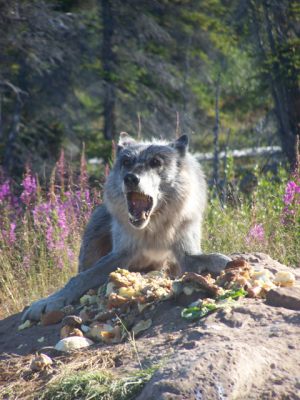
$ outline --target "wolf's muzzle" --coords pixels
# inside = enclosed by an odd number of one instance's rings
[[[132,173],[127,173],[124,178],[124,182],[127,187],[130,188],[136,188],[138,185],[140,181],[139,177],[136,175]]]

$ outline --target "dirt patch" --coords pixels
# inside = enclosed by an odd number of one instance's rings
[[[56,354],[50,347],[56,344],[59,339],[60,324],[48,326],[34,326],[21,332],[17,331],[21,314],[15,315],[0,321],[0,386],[4,388],[21,388],[23,392],[18,391],[5,398],[38,398],[38,392],[63,369],[73,371],[95,368],[109,368],[116,373],[138,369],[140,362],[143,368],[155,364],[161,365],[150,381],[146,384],[138,399],[197,399],[300,399],[300,340],[300,311],[281,307],[270,306],[262,299],[240,299],[235,306],[229,309],[220,309],[202,319],[191,323],[184,320],[181,316],[182,306],[185,306],[195,299],[185,295],[163,302],[151,313],[152,326],[135,340],[134,346],[130,342],[113,345],[98,344],[89,348],[66,355]],[[38,373],[31,372],[29,366],[34,352],[42,350],[53,358],[54,364],[51,370]],[[263,254],[255,254],[241,255],[252,265],[267,268],[273,272],[290,269],[282,265]],[[292,271],[296,274],[298,286],[300,279],[300,269]],[[284,298],[288,295],[285,289]]]

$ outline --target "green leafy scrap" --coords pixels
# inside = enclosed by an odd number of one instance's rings
[[[222,295],[217,297],[216,302],[212,303],[203,302],[199,306],[195,305],[188,307],[183,309],[181,314],[182,318],[186,319],[191,321],[199,319],[204,317],[220,308],[222,308],[235,305],[233,301],[241,297],[246,297],[247,293],[244,289],[240,288],[234,289],[228,290]]]
[[[214,303],[209,304],[208,302],[208,304],[197,306],[190,307],[183,309],[181,314],[182,318],[189,320],[194,320],[199,319],[205,316],[214,311],[218,308],[218,305]]]
[[[247,295],[247,291],[246,291],[242,288],[235,288],[237,289],[233,289],[227,290],[223,295],[217,296],[219,297],[215,300],[219,301],[224,300],[229,298],[233,299],[237,299],[240,297],[244,297]]]

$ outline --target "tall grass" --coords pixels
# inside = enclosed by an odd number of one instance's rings
[[[82,155],[80,174],[72,174],[65,164],[63,152],[46,187],[42,188],[36,178],[28,167],[20,186],[7,177],[3,176],[0,182],[0,263],[1,267],[0,284],[0,317],[22,309],[25,305],[36,299],[47,295],[64,284],[70,277],[76,273],[81,234],[87,222],[94,207],[100,203],[101,199],[99,190],[89,188],[85,159]]]
[[[65,164],[63,152],[46,186],[41,187],[36,176],[27,168],[22,182],[18,185],[6,176],[0,176],[0,263],[1,267],[0,284],[0,318],[20,310],[35,299],[43,297],[63,285],[77,271],[77,260],[80,244],[80,237],[94,207],[101,202],[100,190],[89,188],[85,159],[82,155],[80,172],[74,175]],[[277,176],[267,175],[257,176],[258,184],[250,196],[243,195],[239,190],[235,190],[234,201],[220,201],[218,196],[211,197],[204,227],[203,250],[208,251],[216,251],[228,254],[234,252],[253,252],[260,251],[268,253],[273,257],[291,266],[299,266],[300,252],[300,180],[298,172],[289,177],[283,168]],[[232,175],[231,186],[237,181]]]
[[[257,175],[257,185],[246,195],[236,188],[229,201],[224,203],[218,196],[211,197],[204,229],[203,249],[208,252],[219,251],[227,254],[235,252],[264,252],[285,264],[295,267],[300,267],[300,179],[298,171],[290,176],[285,169],[280,168],[276,177],[271,173],[264,175]],[[238,182],[232,178],[231,187],[238,187]]]

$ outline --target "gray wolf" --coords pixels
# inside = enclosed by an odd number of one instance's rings
[[[188,151],[188,137],[184,135],[172,142],[160,141],[138,142],[123,132],[118,143],[116,160],[107,180],[104,191],[104,203],[94,211],[84,233],[79,258],[79,273],[68,282],[64,288],[46,298],[33,303],[23,314],[23,319],[39,320],[41,313],[61,308],[73,302],[89,289],[105,283],[110,272],[118,267],[127,268],[134,271],[167,268],[175,275],[182,271],[191,271],[200,273],[204,270],[218,272],[225,267],[230,258],[218,253],[208,254],[201,254],[201,230],[206,201],[206,181],[200,166],[196,160]]]

